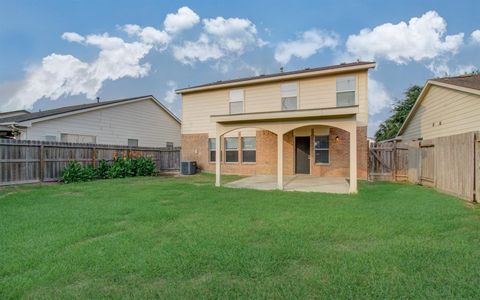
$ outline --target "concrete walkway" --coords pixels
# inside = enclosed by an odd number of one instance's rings
[[[314,192],[337,193],[348,193],[349,189],[349,185],[345,177],[321,177],[306,175],[296,175],[292,176],[284,176],[284,191],[291,191]],[[273,190],[277,189],[277,183],[276,176],[266,175],[259,175],[248,177],[226,184],[225,187],[238,188],[245,188],[263,190]]]

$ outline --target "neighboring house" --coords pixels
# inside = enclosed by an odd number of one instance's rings
[[[433,79],[429,80],[422,91],[412,109],[398,133],[398,138],[405,142],[409,142],[419,140],[447,136],[480,130],[480,75],[466,75],[462,76]]]
[[[368,107],[368,69],[376,67],[374,62],[357,62],[330,66],[217,82],[176,90],[182,97],[182,160],[195,160],[200,168],[217,174],[216,185],[220,185],[220,173],[251,175],[277,175],[278,188],[283,189],[283,175],[306,174],[317,176],[350,177],[350,192],[356,192],[357,175],[363,179],[367,179],[367,158],[368,146],[367,139]]]
[[[71,106],[31,113],[27,113],[0,118],[0,130],[5,135],[11,135],[12,130],[19,132],[17,139],[26,140],[58,141],[65,142],[107,144],[152,147],[179,146],[181,142],[180,133],[181,121],[153,96],[138,97]]]

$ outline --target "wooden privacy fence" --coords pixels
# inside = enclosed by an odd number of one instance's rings
[[[116,145],[86,144],[66,143],[56,142],[4,140],[0,139],[0,185],[56,181],[60,178],[63,170],[69,161],[77,161],[83,165],[91,165],[96,166],[100,160],[112,161],[118,157],[137,157],[142,156],[152,158],[156,165],[156,172],[175,171],[179,170],[180,162],[180,148],[131,147]]]
[[[369,149],[369,180],[407,180],[411,182],[432,187],[446,193],[471,201],[480,201],[480,135],[477,131],[456,135],[400,144],[395,141],[391,141],[375,144]]]
[[[400,181],[407,180],[408,148],[399,144],[395,141],[391,141],[387,142],[370,144],[369,148],[369,170],[368,174],[370,180],[381,180]]]

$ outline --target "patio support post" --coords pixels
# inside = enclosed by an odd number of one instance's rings
[[[219,187],[221,186],[221,164],[220,160],[221,156],[221,139],[222,135],[217,132],[219,132],[218,127],[216,132],[215,147],[216,153],[215,158],[215,166],[216,182],[216,186]]]
[[[279,190],[283,190],[283,135],[280,131],[277,134],[277,186]]]
[[[350,131],[350,171],[350,176],[349,193],[357,193],[357,133],[356,122],[352,127]]]

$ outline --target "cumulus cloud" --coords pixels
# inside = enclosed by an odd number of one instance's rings
[[[419,17],[412,18],[407,22],[401,22],[396,24],[388,23],[383,24],[372,29],[362,29],[359,34],[349,36],[346,44],[347,50],[352,57],[367,60],[382,58],[393,61],[399,64],[404,64],[410,61],[419,61],[427,59],[433,59],[441,55],[456,54],[463,43],[464,34],[460,33],[452,35],[446,35],[447,22],[434,11],[430,11]]]
[[[172,103],[178,98],[178,96],[175,92],[175,91],[177,88],[177,83],[174,81],[168,81],[167,84],[168,89],[165,94],[164,99],[164,101],[171,104]]]
[[[472,41],[476,43],[480,43],[480,30],[476,30],[471,33],[471,37]]]
[[[148,74],[150,68],[149,64],[139,62],[150,50],[152,46],[138,42],[129,43],[118,37],[111,37],[107,34],[99,35],[89,35],[85,37],[70,34],[69,37],[77,41],[84,41],[86,45],[94,46],[100,49],[98,56],[93,62],[85,62],[71,55],[65,55],[53,53],[43,58],[41,64],[31,67],[27,70],[25,79],[17,83],[17,89],[2,106],[1,110],[8,110],[24,108],[30,109],[37,100],[45,97],[54,100],[62,96],[85,94],[90,99],[94,99],[105,80],[115,80],[125,77],[142,77]]]
[[[368,94],[369,100],[369,115],[375,115],[380,113],[386,108],[391,108],[392,104],[392,99],[388,92],[383,84],[373,78],[369,77],[369,85]]]
[[[338,43],[338,35],[313,29],[304,32],[297,38],[299,39],[279,43],[275,50],[275,60],[284,65],[288,63],[292,57],[296,57],[304,59],[308,58],[324,48],[335,48]]]
[[[66,32],[62,34],[62,39],[66,40],[70,42],[77,42],[79,43],[84,41],[84,37],[77,33],[73,32]]]
[[[209,60],[214,60],[229,56],[238,56],[242,54],[250,48],[265,46],[265,42],[259,37],[255,26],[249,19],[233,18],[226,19],[222,17],[218,17],[213,19],[203,19],[203,31],[200,36],[196,41],[186,41],[181,45],[175,46],[173,49],[174,57],[179,61],[185,64],[193,64],[198,61],[203,62]]]
[[[478,67],[472,64],[462,65],[458,65],[457,64],[455,68],[451,68],[448,64],[448,60],[435,60],[437,61],[433,61],[427,65],[427,68],[436,76],[434,77],[439,77],[454,76],[461,75],[472,72],[479,69],[478,68]]]
[[[169,34],[163,30],[159,30],[153,27],[148,26],[143,28],[138,25],[134,24],[126,24],[120,28],[125,31],[130,37],[138,37],[141,42],[159,47],[163,50],[167,46],[171,39]]]
[[[177,13],[172,13],[167,15],[164,21],[164,26],[166,31],[170,33],[176,33],[188,29],[192,27],[199,22],[200,18],[195,12],[188,7],[185,6],[178,9]]]

